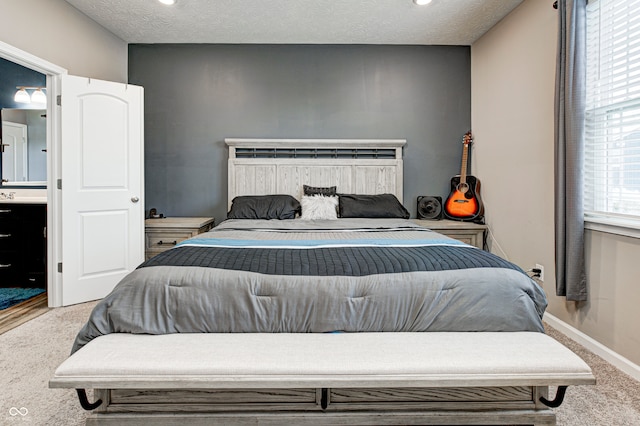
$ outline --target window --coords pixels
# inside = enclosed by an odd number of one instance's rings
[[[590,0],[587,9],[587,79],[585,145],[585,220],[622,225],[627,224],[635,228],[640,228],[640,0]]]

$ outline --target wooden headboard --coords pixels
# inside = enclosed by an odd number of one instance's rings
[[[288,194],[300,199],[303,193],[303,184],[318,187],[336,186],[339,193],[370,194],[393,193],[402,203],[403,197],[403,171],[402,148],[407,142],[403,139],[248,139],[228,138],[224,141],[229,147],[228,172],[228,208],[234,197],[244,195]]]

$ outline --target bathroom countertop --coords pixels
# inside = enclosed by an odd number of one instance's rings
[[[13,199],[0,199],[0,204],[47,204],[47,197],[41,197],[37,196],[35,197],[17,197]]]

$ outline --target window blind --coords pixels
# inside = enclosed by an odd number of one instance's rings
[[[640,220],[640,0],[591,0],[587,8],[587,91],[586,95],[584,208],[586,217],[603,217]]]

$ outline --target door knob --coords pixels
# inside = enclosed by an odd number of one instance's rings
[[[137,197],[132,197],[131,200],[134,204],[135,203],[139,202],[139,198]]]

